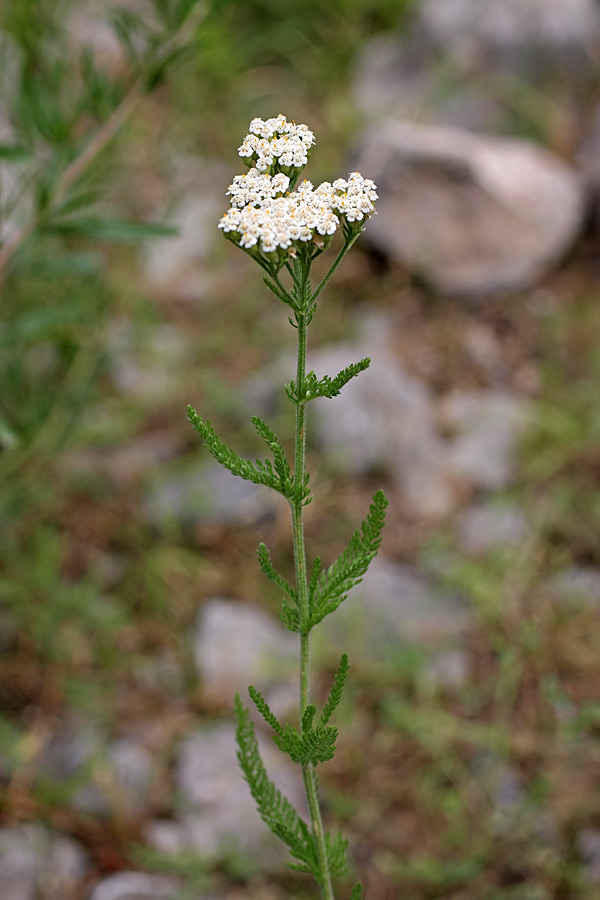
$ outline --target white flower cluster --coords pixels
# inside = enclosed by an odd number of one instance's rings
[[[274,167],[292,170],[300,170],[307,164],[309,151],[315,142],[314,135],[306,125],[288,122],[285,116],[279,115],[266,120],[256,118],[251,121],[249,132],[238,150],[240,156],[249,160],[259,172],[273,172]]]
[[[246,206],[259,204],[266,199],[272,199],[285,193],[288,189],[290,182],[289,177],[280,172],[273,177],[262,173],[253,167],[245,174],[235,176],[233,182],[227,190],[227,195],[231,196],[231,206],[242,208]]]
[[[350,173],[347,179],[338,179],[332,183],[325,182],[315,188],[310,181],[304,180],[293,192],[289,191],[290,182],[297,177],[299,169],[305,165],[314,136],[307,126],[288,123],[285,117],[281,115],[267,120],[256,118],[250,123],[250,131],[239,151],[241,156],[252,156],[257,162],[246,174],[236,176],[228,189],[231,207],[219,222],[219,228],[239,246],[255,253],[278,254],[279,266],[303,244],[312,241],[321,251],[341,224],[346,234],[360,228],[359,224],[373,213],[377,196],[375,183],[356,172]]]
[[[279,249],[286,250],[298,241],[304,242],[311,241],[317,234],[321,236],[333,235],[339,226],[339,220],[328,204],[328,194],[319,188],[314,189],[311,183],[306,181],[300,185],[298,190],[285,196],[276,197],[268,196],[256,205],[249,204],[242,208],[232,206],[219,222],[219,227],[226,233],[233,232],[238,244],[245,249],[250,249],[260,242],[259,248],[262,252],[270,253]]]
[[[281,173],[271,177],[252,168],[246,175],[236,176],[228,191],[231,198],[231,208],[220,220],[219,227],[243,248],[250,249],[259,243],[258,249],[266,253],[288,249],[297,241],[305,242],[313,240],[317,236],[333,236],[342,219],[349,223],[360,222],[372,214],[377,196],[374,183],[355,172],[349,175],[348,180],[338,179],[333,184],[326,182],[315,188],[310,181],[304,180],[294,192],[283,195],[289,184],[289,179]]]
[[[370,179],[366,179],[357,172],[351,172],[347,179],[337,179],[333,184],[334,197],[331,204],[333,209],[337,210],[349,222],[358,222],[371,215],[375,210],[374,204],[378,197],[375,183]]]

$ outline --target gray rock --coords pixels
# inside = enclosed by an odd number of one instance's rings
[[[484,555],[494,550],[519,546],[528,532],[528,523],[525,514],[518,507],[485,503],[481,503],[468,508],[460,513],[457,519],[457,536],[460,548],[470,555],[477,556]]]
[[[2,887],[3,900],[34,900],[36,892],[39,868],[41,861],[40,854],[35,844],[35,833],[29,825],[22,828],[5,828],[0,831],[0,883]]]
[[[182,196],[168,216],[168,222],[179,230],[176,236],[151,241],[143,251],[142,269],[145,279],[156,292],[178,300],[191,301],[208,295],[216,286],[212,278],[207,264],[213,254],[215,244],[219,237],[217,222],[229,205],[225,193],[231,177],[224,165],[218,162],[206,161],[201,165],[196,158],[191,165],[184,161],[178,164],[172,178],[181,185]],[[196,174],[190,176],[190,169]]]
[[[47,831],[39,825],[29,824],[24,826],[7,827],[0,830],[0,882],[3,900],[69,900],[79,896],[88,871],[89,861],[85,852],[77,842],[69,838]]]
[[[575,604],[579,607],[594,609],[600,609],[600,570],[592,567],[570,567],[556,574],[547,585],[552,597],[562,604]]]
[[[529,421],[528,404],[521,398],[503,391],[495,390],[456,390],[445,397],[440,406],[440,418],[444,428],[454,434],[448,445],[448,462],[458,477],[468,484],[478,488],[495,489],[505,486],[511,478],[518,441]]]
[[[438,517],[447,513],[455,503],[452,487],[447,477],[444,448],[435,426],[433,401],[427,385],[403,370],[388,345],[385,335],[389,328],[387,320],[365,322],[366,337],[363,344],[351,345],[337,344],[310,355],[310,366],[320,376],[327,374],[334,375],[348,364],[366,356],[372,357],[371,367],[346,385],[340,395],[333,400],[319,399],[313,403],[318,441],[333,463],[342,471],[360,475],[380,465],[390,470],[410,511],[417,516]]]
[[[168,527],[172,525],[187,526],[205,522],[234,523],[252,524],[274,513],[283,500],[274,492],[263,486],[254,484],[233,475],[216,462],[202,463],[179,473],[169,473],[157,479],[148,489],[143,506],[146,519],[159,528]]]
[[[600,35],[600,11],[594,0],[507,0],[501,3],[490,0],[425,0],[419,5],[418,20],[427,35],[458,62],[486,61],[513,67],[521,63],[519,74],[523,72],[529,55],[529,72],[536,61],[536,54],[547,62],[553,62],[558,55],[562,63],[569,62],[575,64],[586,58],[591,65]]]
[[[445,66],[440,73],[440,54],[434,46],[423,41],[422,35],[413,32],[401,38],[389,33],[375,36],[366,43],[355,63],[352,82],[352,94],[354,102],[361,115],[369,120],[389,118],[431,122],[474,131],[501,132],[506,118],[506,108],[481,82],[456,74],[455,81]]]
[[[577,847],[584,862],[586,873],[589,880],[596,885],[600,885],[600,831],[593,829],[584,829],[577,835]]]
[[[413,643],[443,644],[455,639],[462,634],[470,621],[468,608],[458,596],[438,586],[424,574],[413,568],[379,558],[374,560],[361,584],[355,587],[334,615],[326,618],[315,635],[315,643],[320,653],[327,655],[349,652],[350,658],[382,660],[393,659],[399,645]]]
[[[240,771],[236,756],[235,730],[232,724],[226,723],[204,730],[185,739],[181,746],[176,768],[176,782],[181,802],[178,814],[179,834],[162,830],[163,850],[169,842],[179,853],[183,848],[194,849],[204,857],[217,857],[225,849],[234,845],[246,852],[258,853],[262,863],[281,867],[281,848],[265,826],[261,825],[256,807]],[[300,769],[275,747],[270,738],[264,739],[259,730],[257,734],[260,748],[269,776],[302,814],[306,816],[306,804]]]
[[[133,872],[121,872],[104,879],[96,884],[89,896],[89,900],[174,900],[179,886],[176,880],[163,876],[131,871]]]
[[[396,122],[374,127],[363,142],[355,166],[377,182],[379,190],[378,213],[368,224],[365,237],[381,252],[421,276],[440,292],[468,296],[481,296],[519,290],[531,284],[559,261],[580,232],[584,211],[584,190],[576,173],[552,153],[525,141],[481,136],[454,129]]]
[[[428,673],[435,686],[442,689],[456,690],[462,688],[467,683],[472,671],[470,656],[466,651],[458,647],[450,647],[434,654],[428,666]]]
[[[74,840],[63,835],[56,834],[49,837],[46,846],[46,855],[41,866],[39,892],[41,900],[74,900],[81,896],[81,889],[86,880],[90,866],[89,859],[83,848]]]
[[[176,395],[180,401],[181,387],[195,350],[191,337],[183,329],[171,324],[156,325],[143,332],[133,330],[131,326],[117,323],[108,333],[106,346],[110,376],[116,388],[127,397],[153,408],[159,403],[172,399]]]
[[[42,771],[62,783],[73,780],[73,793],[70,801],[74,808],[99,816],[119,815],[124,816],[140,816],[145,810],[150,798],[150,788],[156,777],[155,764],[151,753],[141,744],[128,740],[119,740],[108,746],[104,736],[92,726],[74,721],[66,724],[43,751],[40,761]]]
[[[278,619],[258,609],[220,598],[215,598],[204,603],[199,612],[193,635],[193,653],[204,692],[215,701],[231,705],[236,691],[246,697],[248,684],[255,684],[260,690],[276,688],[275,695],[268,698],[277,713],[288,708],[296,699],[295,683],[298,661],[298,640]]]

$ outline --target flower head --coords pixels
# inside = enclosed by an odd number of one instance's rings
[[[374,204],[378,197],[375,183],[369,179],[365,179],[359,172],[351,172],[347,179],[338,179],[332,184],[333,197],[331,203],[332,209],[336,210],[343,218],[346,223],[361,222],[375,212]]]
[[[281,115],[265,120],[256,118],[251,121],[249,132],[238,150],[239,155],[251,166],[262,172],[273,175],[279,172],[295,177],[307,163],[310,150],[315,143],[314,135],[306,125],[288,122],[285,116]]]
[[[325,182],[316,187],[308,180],[302,181],[295,190],[290,191],[305,164],[314,141],[314,135],[305,125],[288,122],[283,114],[266,120],[255,118],[250,123],[249,132],[238,151],[250,167],[247,173],[236,176],[227,191],[232,205],[219,222],[219,227],[227,237],[243,249],[279,270],[289,256],[295,256],[303,249],[313,258],[327,246],[336,230],[341,226],[347,239],[361,231],[364,221],[374,213],[374,203],[377,197],[375,183],[356,172],[350,173],[347,179]]]

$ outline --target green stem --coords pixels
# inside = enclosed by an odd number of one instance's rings
[[[331,267],[311,296],[310,298],[311,304],[313,304],[332,276],[346,254],[350,249],[361,233],[362,231],[358,230],[350,236],[347,237],[343,246]]]
[[[310,653],[309,598],[303,514],[304,505],[302,500],[297,500],[292,505],[294,557],[301,632],[300,663],[300,721],[310,701]],[[326,849],[324,829],[320,809],[314,766],[310,764],[303,766],[303,775],[313,834],[315,838],[321,878],[319,882],[323,900],[334,900]],[[306,419],[306,403],[302,401],[296,404],[295,455],[294,473],[297,484],[303,484],[305,475]],[[307,321],[305,313],[298,313],[296,317],[298,340],[297,381],[298,394],[302,397],[306,370],[307,334]],[[302,280],[301,296],[302,306],[306,309],[307,287],[307,277]]]

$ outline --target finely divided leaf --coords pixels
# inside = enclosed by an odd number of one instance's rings
[[[343,875],[348,869],[348,864],[346,854],[348,844],[348,840],[343,837],[342,833],[338,830],[334,836],[331,832],[326,832],[325,839],[328,863],[331,876],[335,877]]]
[[[273,729],[277,734],[282,736],[286,733],[284,728],[276,717],[272,712],[266,701],[261,694],[255,687],[251,685],[248,690],[250,696],[259,711],[265,720]]]
[[[276,571],[272,563],[268,549],[262,541],[258,548],[257,553],[259,564],[261,571],[267,578],[278,586],[283,591],[285,595],[282,600],[283,606],[281,616],[287,628],[295,633],[300,630],[298,609],[297,604],[297,592],[283,576]]]
[[[388,502],[382,491],[378,491],[374,496],[367,518],[363,522],[361,528],[353,534],[347,547],[332,566],[322,573],[314,590],[310,597],[310,623],[311,627],[318,623],[328,614],[336,610],[347,596],[351,588],[361,581],[370,563],[376,554],[381,542],[381,534],[385,520],[385,512]]]
[[[249,712],[244,707],[238,694],[235,698],[235,708],[237,723],[236,735],[238,746],[238,759],[243,773],[257,806],[259,814],[269,829],[285,843],[294,857],[299,860],[301,865],[293,865],[293,868],[312,873],[318,878],[319,868],[315,850],[314,841],[308,826],[298,814],[292,805],[268,778],[258,747],[252,723],[249,719]]]
[[[348,383],[351,379],[367,369],[371,362],[370,358],[364,358],[358,362],[350,364],[342,370],[333,378],[325,376],[317,382],[314,397],[320,397],[333,398],[339,394],[343,386]]]
[[[343,654],[327,701],[320,718],[320,724],[326,724],[337,707],[341,699],[345,683],[349,669],[349,664],[347,655]]]
[[[257,459],[254,463],[240,457],[237,453],[222,442],[209,422],[204,420],[192,407],[188,405],[188,418],[193,427],[203,439],[213,457],[233,474],[259,485],[264,485],[283,493],[280,479],[274,470],[272,464],[268,461],[263,462]]]
[[[349,898],[349,900],[362,900],[363,896],[363,889],[361,883],[357,883],[353,888]]]
[[[291,474],[290,466],[282,446],[276,435],[272,430],[263,420],[258,417],[252,417],[252,422],[257,432],[263,439],[273,454],[275,471],[279,479],[280,485],[280,492],[286,496],[291,498],[295,498],[295,486]]]
[[[338,395],[345,384],[363,371],[367,369],[371,362],[370,358],[364,358],[358,362],[350,364],[338,373],[335,377],[325,376],[320,380],[312,369],[305,376],[300,388],[294,379],[286,386],[286,391],[290,400],[295,403],[305,402],[319,397],[332,398]]]

